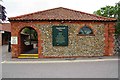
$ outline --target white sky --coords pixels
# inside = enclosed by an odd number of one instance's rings
[[[40,11],[53,8],[59,7],[63,7],[72,9],[84,12],[91,13],[92,13],[97,10],[108,5],[114,6],[116,3],[120,1],[120,0],[3,0],[3,3],[0,4],[3,4],[6,8],[8,18],[9,17],[11,17],[25,14],[34,12],[39,11]]]

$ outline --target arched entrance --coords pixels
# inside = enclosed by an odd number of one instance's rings
[[[39,57],[39,53],[38,49],[39,51],[38,47],[39,48],[38,44],[39,46],[38,36],[38,32],[32,27],[27,26],[25,27],[24,27],[20,30],[19,35],[20,36],[19,39],[19,54],[18,58],[38,58]]]

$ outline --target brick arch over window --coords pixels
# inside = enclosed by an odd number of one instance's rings
[[[42,52],[41,48],[42,50],[41,41],[41,34],[40,30],[36,27],[31,25],[24,25],[26,26],[21,26],[18,31],[18,50],[19,48],[18,56],[21,52],[21,47],[20,49],[21,45],[21,39],[20,35],[21,31],[25,28],[30,28],[34,29],[37,33],[38,37],[38,52],[39,58],[43,56],[42,55],[41,50]]]

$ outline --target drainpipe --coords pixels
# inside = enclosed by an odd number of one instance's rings
[[[11,34],[12,33],[8,34],[8,52],[11,52]]]
[[[31,44],[31,27],[30,30],[30,35],[29,33],[30,37],[30,46]]]
[[[109,29],[110,31],[109,27],[109,23],[108,26],[108,56],[110,54],[109,51],[109,42],[110,44],[109,39],[109,34],[110,36]]]

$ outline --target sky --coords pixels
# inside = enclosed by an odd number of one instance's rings
[[[59,7],[63,7],[71,9],[80,11],[88,13],[92,13],[91,14],[95,11],[101,8],[102,7],[104,7],[108,5],[113,6],[120,1],[120,0],[2,0],[4,1],[0,3],[1,4],[5,6],[6,8],[7,16],[9,17],[13,17],[21,15],[30,13],[38,11],[41,11],[54,8]]]

